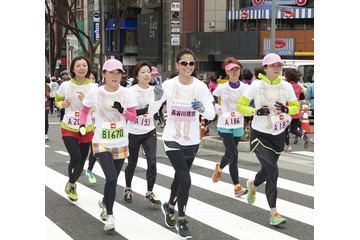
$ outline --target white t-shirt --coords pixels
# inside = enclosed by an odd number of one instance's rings
[[[145,115],[139,115],[134,122],[130,122],[130,121],[127,122],[128,126],[129,133],[138,135],[143,134],[145,134],[151,131],[155,128],[154,122],[152,114],[147,114]],[[128,89],[132,90],[131,91],[133,95],[136,100],[136,109],[141,109],[143,108],[150,103],[150,101],[154,99],[154,87],[150,86],[146,89],[144,89],[138,86],[138,84],[136,84]]]
[[[212,120],[215,116],[214,108],[212,103],[214,99],[211,93],[205,84],[196,78],[193,77],[193,82],[189,85],[184,85],[179,82],[178,76],[164,82],[162,86],[164,93],[161,99],[157,101],[152,100],[149,106],[149,113],[153,114],[157,112],[163,102],[166,101],[168,119],[165,126],[162,137],[164,141],[174,141],[184,146],[189,145],[195,145],[200,143],[200,129],[199,112],[191,108],[191,102],[195,99],[201,101],[205,109],[205,112],[201,114],[207,119]]]
[[[92,90],[84,99],[83,102],[84,106],[89,107],[95,106],[95,118],[96,120],[95,125],[96,127],[93,139],[93,143],[98,143],[110,148],[115,147],[120,147],[128,145],[128,130],[126,124],[126,119],[116,108],[112,108],[114,103],[114,99],[120,102],[124,109],[128,108],[135,107],[136,103],[135,99],[132,93],[126,88],[120,86],[118,90],[114,92],[109,92],[104,89],[104,86]]]
[[[93,89],[97,88],[96,84],[90,82],[86,84],[78,84],[74,83],[73,79],[65,82],[63,82],[60,86],[57,92],[58,95],[70,101],[71,105],[67,108],[65,108],[65,112],[64,116],[63,121],[67,126],[74,129],[78,129],[80,125],[79,124],[79,120],[80,114],[82,107],[82,103],[79,98],[77,92],[81,92],[86,95]],[[93,124],[89,114],[86,122],[86,126]]]
[[[258,131],[269,134],[276,135],[282,133],[285,129],[274,131],[273,128],[275,121],[273,117],[279,116],[277,113],[276,107],[273,105],[277,102],[279,102],[286,106],[286,102],[289,102],[297,100],[295,93],[291,84],[283,80],[281,80],[279,84],[272,85],[262,80],[260,81],[254,81],[248,88],[244,95],[248,99],[254,99],[255,107],[258,109],[264,106],[268,106],[270,110],[270,115],[266,116],[260,116],[254,115],[252,123],[252,128]],[[291,119],[290,115],[286,114],[281,115],[286,119]]]
[[[243,116],[237,111],[236,107],[237,103],[246,90],[248,89],[249,85],[242,83],[240,83],[240,87],[239,87],[235,89],[230,87],[229,82],[227,82],[223,84],[219,84],[217,88],[212,93],[214,96],[221,97],[221,115],[220,115],[218,120],[217,127],[234,129],[232,128],[239,128],[237,127],[231,127],[232,124],[228,124],[224,121],[231,112],[234,112],[241,117],[243,122]]]

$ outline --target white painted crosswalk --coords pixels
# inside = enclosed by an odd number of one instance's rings
[[[272,239],[276,240],[297,239],[272,228],[267,224],[251,221],[244,217],[240,216],[221,208],[197,199],[196,195],[188,200],[186,215],[208,227],[224,233],[236,239],[242,239],[247,240],[254,239]],[[119,203],[115,202],[114,207],[114,213],[116,224],[115,230],[127,239],[180,239],[174,231],[170,230],[163,224],[159,224]],[[247,204],[246,197],[242,197],[238,198],[234,196],[232,184],[221,181],[215,184],[211,181],[211,174],[207,176],[193,172],[191,172],[192,185],[209,192],[213,195],[226,197],[239,202]],[[295,220],[310,226],[314,226],[314,209],[289,201],[278,198],[277,202],[279,212],[286,218]],[[91,215],[94,218],[103,223],[100,218],[100,210],[96,202],[103,196],[88,186],[77,182],[79,199],[74,205]],[[45,167],[45,185],[63,198],[67,199],[64,189],[68,177],[56,171],[49,167]],[[314,198],[314,187],[306,184],[282,178],[278,179],[278,187],[310,198]],[[132,182],[132,188],[133,192],[142,195],[146,192],[147,183],[145,173],[147,167],[145,158],[139,158],[137,170],[141,170],[145,176],[134,176]],[[174,175],[174,170],[171,165],[157,162],[157,171],[158,175],[172,179]],[[265,194],[258,192],[255,204],[252,206],[260,210],[265,214],[268,214],[269,209]],[[170,186],[166,187],[155,183],[154,191],[159,199],[164,203],[168,200],[170,193]],[[56,236],[46,239],[71,239],[67,234],[48,219],[46,220],[47,226],[51,226],[51,233]],[[197,167],[209,170],[213,170],[215,165],[215,161],[211,161],[201,158],[195,158],[193,165]],[[117,195],[117,200],[122,197],[122,190],[125,185],[124,172],[124,166],[118,180]],[[252,180],[257,172],[239,168],[239,177]],[[93,171],[97,178],[105,178],[104,174],[99,164],[95,164]],[[66,152],[56,150],[55,152],[63,156],[64,159],[68,160]],[[224,168],[223,174],[229,174],[228,168]],[[221,221],[215,216],[220,216],[225,221]],[[159,217],[163,218],[162,214],[159,210]],[[141,231],[136,231],[141,226]]]

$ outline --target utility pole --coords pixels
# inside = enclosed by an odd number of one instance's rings
[[[100,58],[99,60],[100,64],[100,68],[102,68],[104,56],[105,56],[105,30],[106,32],[105,26],[105,22],[104,5],[104,1],[106,0],[99,0],[100,2],[100,25],[101,23],[100,30]]]
[[[276,17],[277,10],[276,7],[276,0],[272,0],[272,10],[271,27],[271,36],[270,47],[270,51],[271,53],[275,53],[275,39]]]

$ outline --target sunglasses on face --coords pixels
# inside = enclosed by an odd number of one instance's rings
[[[195,65],[195,61],[181,61],[178,63],[182,66],[186,66],[184,67],[188,66],[186,65],[193,66]]]

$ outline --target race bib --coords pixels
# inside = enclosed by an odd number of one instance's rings
[[[140,129],[143,130],[149,130],[153,128],[154,126],[153,120],[153,116],[151,115],[144,114],[144,115],[137,116],[137,117],[133,124],[134,128]]]
[[[80,112],[74,111],[69,111],[68,113],[67,111],[65,118],[64,116],[65,120],[65,121],[68,126],[72,128],[79,128],[80,124]]]
[[[122,122],[118,122],[112,123],[114,122],[103,122],[101,128],[101,139],[103,143],[105,143],[114,142],[112,141],[123,139],[125,136],[124,128]]]
[[[233,112],[227,112],[223,113],[223,120],[224,128],[232,129],[235,128],[242,128],[244,125],[244,117],[240,113],[236,111],[231,111]]]
[[[290,124],[292,119],[290,115],[286,114],[280,114],[271,117],[272,126],[272,130],[274,133],[277,132],[281,132],[285,130]]]
[[[91,119],[93,124],[95,125],[95,116],[94,112],[91,112]]]
[[[196,121],[196,110],[195,110],[191,107],[191,103],[188,104],[186,103],[182,104],[172,104],[171,107],[170,116],[169,116],[171,120],[176,121],[188,122],[192,122]]]

